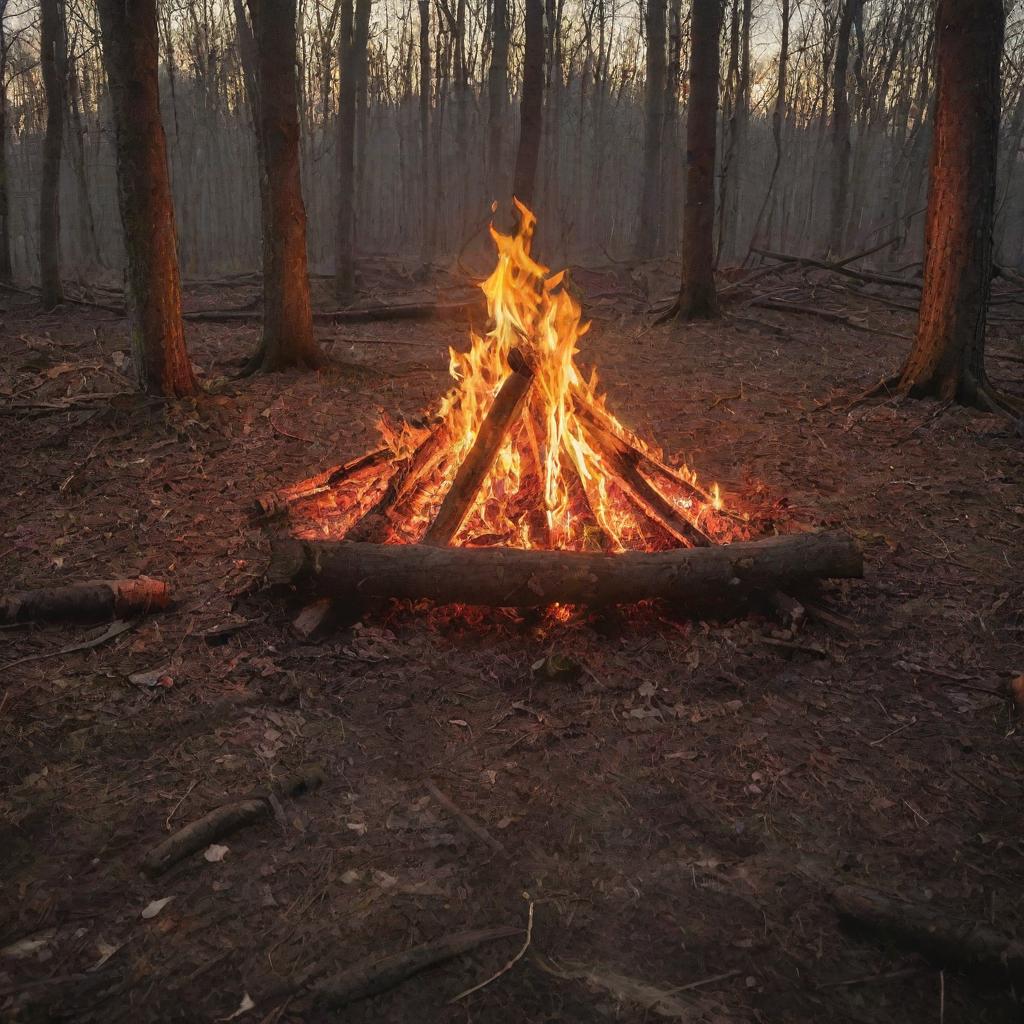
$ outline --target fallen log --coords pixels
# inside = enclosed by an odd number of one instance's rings
[[[821,578],[860,578],[863,568],[862,553],[854,540],[840,532],[794,534],[720,546],[614,554],[502,548],[451,548],[422,545],[391,545],[286,539],[276,542],[266,579],[273,584],[291,584],[318,594],[352,600],[371,598],[430,599],[438,602],[508,607],[546,606],[554,603],[603,605],[661,599],[679,603],[696,613],[725,599],[760,590],[784,589]]]
[[[145,577],[133,579],[91,582],[15,593],[0,598],[0,624],[36,621],[64,621],[91,622],[130,618],[167,607],[170,601],[170,591],[165,582]]]
[[[260,794],[222,805],[176,832],[152,849],[145,857],[142,864],[143,871],[151,877],[162,874],[177,862],[236,830],[259,821],[271,813],[274,799],[279,796],[295,797],[316,789],[323,781],[323,771],[317,766],[309,766],[277,783],[273,793]]]
[[[498,927],[457,933],[432,943],[421,944],[403,952],[380,958],[370,958],[362,960],[314,988],[313,993],[316,1003],[323,1008],[339,1009],[353,1002],[376,995],[395,987],[419,972],[466,954],[481,945],[520,934],[522,929],[511,927]]]
[[[847,884],[836,889],[831,895],[840,918],[847,923],[887,940],[894,941],[921,954],[937,965],[957,969],[997,983],[1024,986],[1024,943],[999,931],[986,922],[958,919],[932,906],[893,898],[875,890]]]
[[[483,297],[464,301],[440,303],[413,303],[383,304],[349,309],[331,310],[313,310],[312,317],[315,322],[346,323],[363,323],[408,320],[459,320],[470,316],[487,314]],[[194,322],[244,323],[260,322],[264,316],[261,309],[236,308],[235,309],[190,311],[183,314],[183,319]]]
[[[517,350],[513,349],[509,354],[509,362],[513,372],[505,379],[483,421],[472,446],[462,462],[435,518],[422,538],[425,545],[444,546],[449,544],[458,532],[470,510],[478,492],[522,407],[533,381],[533,374]]]

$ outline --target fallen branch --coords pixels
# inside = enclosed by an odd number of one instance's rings
[[[821,578],[862,576],[862,554],[856,542],[842,533],[805,533],[718,546],[613,554],[503,548],[441,548],[424,545],[392,545],[284,539],[276,543],[267,576],[269,582],[293,584],[318,594],[352,600],[380,597],[511,607],[547,606],[554,603],[603,605],[664,598],[696,612],[718,604],[724,598],[745,597],[755,590],[787,588]]]
[[[426,786],[432,798],[445,809],[454,816],[467,831],[500,855],[507,859],[509,855],[504,846],[498,841],[484,828],[467,815],[445,794],[440,790],[432,780],[426,779]]]
[[[831,322],[841,324],[852,329],[868,333],[907,340],[908,336],[899,333],[871,327],[843,314],[816,307],[803,305],[782,300],[766,298],[757,298],[750,301],[749,305],[782,312],[789,312],[813,316]]]
[[[486,313],[486,306],[482,297],[477,299],[443,303],[401,303],[390,305],[382,304],[350,309],[332,310],[314,310],[312,314],[314,322],[358,323],[412,320],[459,320],[474,315]],[[203,310],[184,313],[183,319],[194,322],[253,323],[262,321],[263,311],[239,308],[224,310]]]
[[[382,958],[363,960],[313,988],[315,1000],[322,1007],[336,1009],[381,993],[395,987],[419,972],[463,955],[484,944],[521,934],[521,929],[512,926],[455,933],[435,943],[425,943],[403,952]]]
[[[846,266],[847,261],[832,262],[805,257],[759,249],[753,249],[757,254],[773,260],[831,272],[869,283],[898,287],[920,291],[922,286],[922,281],[865,271],[855,271]]]
[[[35,621],[60,621],[93,622],[128,618],[166,608],[171,600],[167,583],[147,577],[140,577],[136,579],[101,581],[27,591],[0,597],[0,624]]]
[[[841,919],[882,938],[895,941],[921,954],[934,963],[1000,983],[1011,983],[1019,987],[1024,985],[1024,944],[998,931],[987,923],[954,918],[933,907],[893,898],[875,890],[857,886],[842,886],[833,891],[832,898]]]
[[[315,790],[322,783],[324,776],[319,766],[309,766],[278,783],[273,793],[261,794],[223,805],[179,830],[150,851],[144,858],[142,868],[151,878],[159,875],[184,858],[232,832],[261,820],[272,812],[274,800],[279,796],[296,797]]]

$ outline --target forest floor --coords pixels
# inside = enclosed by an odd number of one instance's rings
[[[177,605],[81,651],[68,648],[104,636],[108,627],[14,627],[0,633],[0,1017],[15,1020],[149,1021],[233,1019],[270,1023],[330,1019],[301,989],[281,1001],[282,981],[311,969],[323,975],[469,929],[533,924],[527,955],[489,985],[453,1004],[448,1000],[500,970],[524,945],[522,932],[422,973],[342,1012],[348,1021],[640,1021],[661,1017],[703,1022],[1019,1022],[1022,1008],[1009,989],[938,970],[913,951],[841,928],[830,894],[839,883],[859,882],[1024,936],[1024,728],[1003,692],[1024,667],[1024,449],[1006,421],[932,403],[823,404],[866,388],[901,362],[912,315],[874,308],[871,333],[801,315],[748,308],[719,323],[651,328],[609,277],[587,278],[595,326],[582,345],[622,419],[721,484],[729,503],[771,499],[786,509],[784,528],[842,527],[864,544],[866,578],[826,586],[818,601],[833,613],[791,636],[765,615],[710,623],[676,621],[659,609],[557,620],[396,608],[314,641],[292,632],[294,610],[258,589],[270,545],[248,516],[255,496],[369,449],[379,410],[415,416],[447,389],[447,345],[465,345],[464,324],[397,323],[318,330],[338,364],[328,373],[229,378],[257,341],[256,326],[188,325],[188,343],[210,393],[196,402],[146,403],[130,392],[125,322],[101,311],[66,306],[52,314],[7,296],[0,345],[0,591],[145,573],[170,582]],[[179,826],[310,761],[325,770],[321,788],[155,880],[140,873],[142,855]],[[992,377],[1018,396],[1024,389],[1024,347],[1008,322],[991,331]],[[430,780],[508,851],[503,858],[428,794]],[[253,290],[191,287],[192,307],[240,305]]]

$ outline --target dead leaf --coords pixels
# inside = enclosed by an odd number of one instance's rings
[[[157,916],[168,903],[172,901],[175,897],[171,896],[150,902],[141,912],[141,918],[148,920]]]
[[[219,1021],[224,1022],[233,1020],[254,1009],[256,1004],[247,992],[244,992],[239,1008],[228,1016],[216,1019]]]
[[[225,856],[229,850],[229,847],[225,845],[211,844],[205,851],[203,856],[206,861],[212,863],[218,863],[223,861]]]
[[[97,950],[100,954],[99,959],[91,966],[87,970],[87,974],[98,970],[117,952],[121,949],[124,944],[112,945],[107,943],[101,939],[97,944]]]

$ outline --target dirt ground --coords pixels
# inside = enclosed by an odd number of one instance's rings
[[[552,619],[401,606],[319,639],[301,640],[290,628],[295,609],[259,588],[270,546],[248,515],[255,496],[368,449],[379,410],[415,416],[446,388],[447,344],[465,344],[465,325],[403,323],[320,329],[339,365],[328,373],[229,379],[256,341],[256,327],[189,325],[188,341],[210,395],[171,406],[138,400],[125,374],[126,324],[102,311],[66,306],[53,315],[7,295],[0,344],[0,590],[147,573],[170,582],[178,603],[83,651],[109,627],[19,627],[0,630],[0,1017],[20,1021],[215,1021],[255,1021],[638,1021],[665,1018],[701,1022],[1019,1022],[1022,1006],[1009,988],[941,971],[911,950],[842,928],[830,893],[852,881],[1024,935],[1024,731],[1003,691],[1024,665],[1024,450],[1006,421],[932,403],[823,404],[863,389],[899,364],[912,318],[876,305],[856,314],[879,333],[732,303],[733,318],[711,325],[651,327],[635,312],[629,280],[583,274],[596,327],[583,344],[621,418],[720,483],[733,504],[779,503],[787,528],[842,527],[862,541],[865,580],[826,585],[815,601],[827,612],[793,636],[765,614],[719,623],[676,621],[662,608]],[[527,955],[479,992],[449,1001],[504,967],[525,945],[522,930],[332,1014],[289,986],[470,929],[526,925],[533,914]],[[323,766],[324,786],[151,881],[140,870],[141,857],[172,830],[309,762]],[[1014,394],[1024,393],[1024,348],[1009,316],[990,335],[992,377]],[[427,792],[430,780],[508,852],[487,845]],[[252,291],[191,287],[191,306],[239,305]]]

